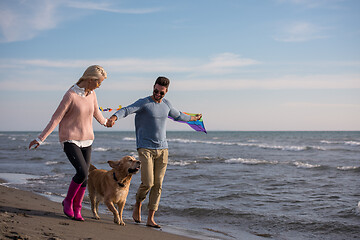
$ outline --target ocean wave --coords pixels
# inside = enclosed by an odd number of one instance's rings
[[[58,173],[60,174],[48,175],[42,176],[43,179],[52,179],[50,180],[57,179],[62,179],[66,176],[65,175],[64,173]]]
[[[46,164],[44,165],[51,165],[62,164],[62,162],[54,161],[48,161],[44,163]]]
[[[259,144],[258,146],[261,148],[267,149],[271,149],[287,151],[300,151],[315,150],[326,150],[326,149],[319,146],[291,146],[273,145]]]
[[[351,170],[355,170],[360,169],[360,167],[358,166],[340,166],[336,168],[339,170],[343,170],[344,171]]]
[[[318,168],[322,166],[317,164],[312,164],[300,162],[297,161],[297,162],[292,163],[299,168]]]
[[[58,185],[58,182],[59,180],[63,180],[65,176],[65,174],[61,173],[57,174],[51,175],[35,176],[30,178],[27,178],[27,181],[24,183],[30,185],[43,185],[52,183],[57,183],[56,185]]]
[[[42,145],[44,146],[45,145],[50,145],[59,144],[59,142],[50,142],[46,141],[41,144]]]
[[[360,142],[358,141],[335,141],[321,140],[320,143],[332,145],[341,145],[356,146],[360,146]]]
[[[360,142],[354,141],[347,141],[343,143],[346,145],[355,146],[360,146]]]
[[[112,149],[110,148],[96,147],[98,148],[94,148],[93,151],[98,152],[104,152],[109,151]]]
[[[270,149],[286,151],[298,151],[319,150],[324,151],[327,149],[320,146],[296,146],[290,145],[272,145],[259,143],[255,143],[255,140],[250,140],[246,143],[240,142],[228,142],[218,141],[220,142],[212,141],[208,141],[196,140],[188,139],[174,138],[172,139],[168,139],[169,142],[175,142],[189,144],[187,143],[192,144],[196,143],[201,144],[217,145],[230,146],[235,146],[252,147],[256,147],[266,149]]]
[[[3,184],[5,185],[12,184],[27,184],[28,182],[29,181],[33,179],[40,178],[41,176],[27,174],[17,173],[0,173],[0,178],[4,179],[7,182]]]
[[[278,164],[278,161],[269,161],[256,159],[252,159],[236,158],[233,158],[225,160],[225,163],[238,163],[254,165],[263,164]]]
[[[256,165],[269,164],[273,165],[282,164],[288,164],[293,165],[299,168],[306,168],[308,169],[324,167],[322,165],[306,163],[297,161],[295,162],[285,162],[273,161],[254,159],[235,158],[232,158],[230,159],[225,160],[225,163],[229,163],[231,164],[238,163],[250,165]]]
[[[123,140],[126,141],[136,141],[136,138],[128,137],[124,137]]]
[[[169,160],[168,164],[174,166],[186,166],[191,164],[195,164],[198,162],[194,161],[185,161],[181,160],[179,161],[175,161]]]
[[[172,142],[185,143],[192,143],[190,144],[196,143],[203,144],[220,145],[237,145],[233,143],[221,142],[205,141],[200,140],[186,139],[177,138],[173,138],[171,139],[167,139],[168,142]]]
[[[295,162],[284,162],[282,163],[278,161],[273,161],[254,159],[235,158],[233,158],[225,160],[225,163],[229,163],[231,164],[238,163],[252,165],[271,164],[271,165],[282,164],[288,164],[293,165],[299,168],[317,168],[322,167],[322,165],[305,163],[297,161]]]

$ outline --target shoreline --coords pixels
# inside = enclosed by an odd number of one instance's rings
[[[23,188],[17,188],[14,184],[20,186],[26,182],[30,175],[18,173],[0,173],[0,239],[38,239],[55,240],[72,239],[82,240],[105,239],[111,238],[132,239],[155,240],[159,239],[180,240],[218,240],[235,239],[234,237],[217,229],[208,228],[200,229],[193,228],[189,229],[170,224],[167,225],[163,224],[161,229],[156,229],[147,227],[145,221],[141,223],[136,223],[131,219],[124,217],[125,226],[120,226],[114,223],[112,213],[108,212],[106,206],[102,203],[103,209],[99,209],[100,220],[94,220],[89,204],[83,201],[82,215],[86,222],[75,221],[65,216],[61,204],[63,197],[44,194],[30,191]],[[236,239],[241,239],[256,240],[265,239],[263,235],[254,234],[243,231],[238,231]],[[70,234],[75,231],[77,234]]]
[[[74,239],[136,239],[144,239],[155,240],[159,239],[184,240],[190,240],[195,238],[188,237],[146,227],[144,223],[140,224],[133,223],[130,219],[125,219],[126,226],[122,226],[116,225],[113,221],[113,217],[108,214],[100,214],[101,220],[93,220],[91,210],[83,208],[82,212],[85,222],[74,221],[66,217],[62,211],[62,205],[52,201],[44,196],[31,192],[12,188],[4,185],[5,181],[0,178],[0,239],[45,239],[49,240]]]

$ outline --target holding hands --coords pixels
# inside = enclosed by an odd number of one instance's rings
[[[111,127],[115,124],[115,122],[117,119],[118,118],[114,115],[109,118],[108,119],[106,125],[106,127],[110,128]]]

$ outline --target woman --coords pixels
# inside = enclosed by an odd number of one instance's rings
[[[96,96],[94,90],[100,86],[102,82],[107,76],[106,71],[100,66],[94,65],[87,68],[83,75],[76,84],[71,87],[65,94],[57,109],[46,127],[37,139],[33,140],[29,145],[29,149],[34,146],[36,148],[40,145],[55,128],[59,123],[59,139],[69,160],[77,171],[70,184],[67,195],[62,204],[65,215],[79,221],[84,221],[81,212],[82,203],[87,184],[87,179],[91,156],[91,148],[94,138],[92,124],[93,116],[101,124],[105,126],[108,121],[102,115],[99,109]]]

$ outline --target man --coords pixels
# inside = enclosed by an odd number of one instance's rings
[[[166,138],[166,123],[168,116],[172,117],[176,121],[195,121],[201,119],[202,115],[190,116],[183,113],[173,108],[169,101],[163,97],[168,91],[170,80],[165,77],[158,77],[154,85],[153,91],[153,95],[138,100],[134,103],[116,112],[108,121],[108,127],[113,126],[116,119],[124,118],[130,114],[136,113],[135,119],[136,137],[136,141],[139,158],[141,162],[141,184],[138,189],[136,196],[136,201],[133,212],[133,220],[138,223],[141,221],[141,209],[142,203],[145,199],[148,192],[150,191],[149,197],[147,226],[157,228],[161,227],[154,221],[154,214],[158,209],[162,188],[162,184],[167,166],[168,158],[168,146]]]

